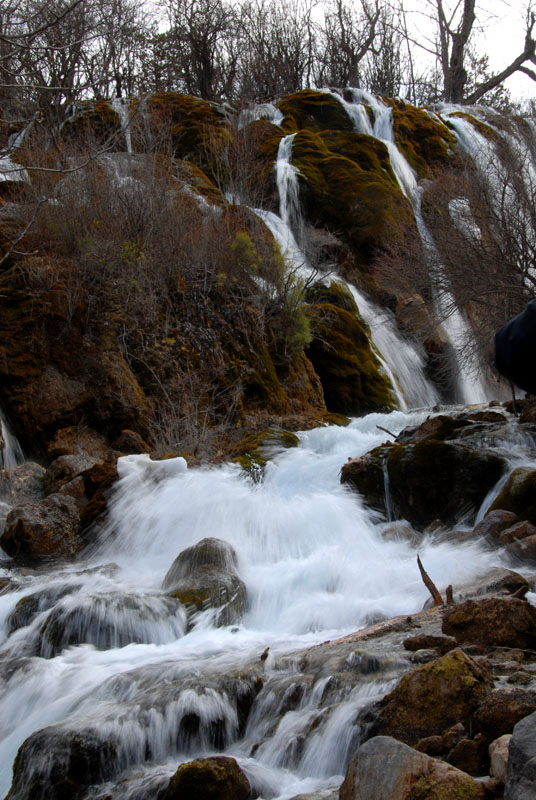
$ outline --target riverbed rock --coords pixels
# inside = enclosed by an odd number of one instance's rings
[[[506,780],[509,750],[509,746],[511,738],[511,734],[506,734],[496,739],[489,745],[490,767],[489,773],[491,777],[497,779],[500,783],[504,784]]]
[[[503,509],[515,513],[520,520],[527,520],[536,525],[536,470],[524,467],[520,467],[512,472],[505,486],[491,505],[490,510]]]
[[[484,788],[467,774],[446,763],[419,752],[397,740],[388,736],[378,736],[368,740],[359,748],[350,762],[345,778],[340,790],[340,800],[444,800],[461,797],[465,800],[484,800]]]
[[[36,463],[28,461],[18,466],[7,469],[0,470],[0,496],[13,506],[17,505],[30,501],[36,501],[42,499],[45,493],[44,484],[45,469],[40,465]]]
[[[98,460],[104,460],[109,449],[106,443],[103,436],[87,426],[81,424],[58,429],[48,444],[47,449],[48,456],[52,460],[64,455],[84,455],[92,457]]]
[[[164,579],[162,588],[178,600],[191,611],[200,611],[208,609],[216,609],[215,620],[217,625],[223,626],[237,623],[241,618],[246,608],[246,592],[245,585],[237,573],[237,557],[235,551],[228,543],[216,538],[205,538],[195,545],[183,551],[175,560]]]
[[[484,537],[490,541],[490,543],[500,545],[500,534],[506,529],[519,522],[518,516],[513,512],[502,509],[496,509],[488,512],[484,518],[473,528],[473,535],[476,537]]]
[[[453,637],[444,635],[422,634],[410,637],[404,640],[403,644],[405,649],[413,652],[425,648],[434,648],[442,655],[451,650],[457,647],[457,640]]]
[[[457,722],[466,725],[489,690],[490,684],[487,674],[474,660],[458,648],[435,660],[417,668],[406,674],[392,692],[385,696],[381,702],[379,714],[372,727],[372,734],[392,736],[410,745],[416,744],[421,739],[434,735],[440,735]]]
[[[234,758],[223,756],[215,756],[206,758],[199,758],[180,765],[170,781],[167,789],[162,796],[161,800],[216,800],[248,800],[251,796],[251,787],[246,776]]]
[[[536,608],[524,601],[517,598],[499,597],[484,597],[464,602],[446,613],[442,626],[443,633],[454,636],[458,642],[489,646],[536,649]]]
[[[341,471],[341,482],[348,484],[362,494],[365,502],[379,510],[386,512],[385,493],[388,479],[391,503],[397,515],[402,517],[421,530],[437,520],[446,525],[452,525],[459,518],[462,509],[465,516],[474,514],[506,468],[506,463],[501,456],[465,441],[442,441],[434,439],[425,439],[416,443],[411,442],[378,447],[359,459],[353,460],[344,465]]]
[[[536,711],[522,719],[515,727],[510,741],[504,800],[533,800],[536,795]]]
[[[1,546],[10,556],[32,561],[47,561],[59,559],[70,559],[77,555],[84,547],[84,542],[79,533],[80,517],[75,500],[71,497],[52,494],[42,500],[18,506],[8,514],[5,529],[0,539]]]
[[[475,712],[474,720],[476,728],[482,732],[489,744],[499,736],[511,734],[515,726],[520,720],[536,711],[536,691],[529,688],[510,686],[495,689],[486,696]]]

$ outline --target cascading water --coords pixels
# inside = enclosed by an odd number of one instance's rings
[[[108,524],[98,545],[84,563],[54,571],[16,574],[14,591],[0,596],[1,672],[0,767],[2,789],[9,789],[12,762],[19,746],[34,731],[52,725],[48,733],[36,733],[25,746],[21,781],[45,779],[52,765],[62,765],[73,737],[93,743],[103,784],[94,797],[142,798],[141,786],[160,787],[181,761],[221,751],[237,758],[261,797],[285,797],[340,783],[351,747],[359,737],[359,711],[390,689],[394,675],[388,657],[379,671],[368,668],[366,649],[345,651],[341,671],[358,676],[348,686],[313,664],[307,676],[300,672],[298,660],[283,655],[350,632],[371,621],[419,610],[428,595],[415,565],[415,550],[408,541],[382,538],[380,520],[339,483],[339,469],[349,456],[361,455],[384,440],[378,425],[394,431],[425,420],[425,412],[373,414],[340,427],[321,428],[299,434],[300,446],[281,453],[266,465],[263,482],[255,483],[235,465],[189,470],[181,459],[153,463],[143,456],[124,459],[110,505]],[[209,612],[198,612],[187,631],[182,611],[174,611],[174,600],[161,592],[163,577],[179,552],[206,537],[218,536],[236,548],[239,572],[247,588],[248,608],[240,625],[214,629]],[[422,542],[419,553],[439,585],[462,583],[491,562],[491,556],[476,545]],[[241,699],[253,703],[246,728],[240,720]],[[271,648],[265,664],[250,670],[266,647]],[[121,789],[121,776],[129,776],[128,789]],[[263,689],[254,681],[261,668]],[[19,786],[12,797],[26,796]]]
[[[421,406],[434,405],[438,399],[438,394],[424,373],[425,359],[413,343],[403,339],[397,331],[395,321],[387,311],[376,306],[354,287],[339,276],[332,276],[350,291],[356,302],[361,315],[369,327],[373,346],[391,386],[399,407],[404,410]],[[281,140],[275,168],[280,201],[280,216],[268,211],[255,209],[256,213],[263,219],[280,245],[283,254],[297,275],[307,282],[322,278],[310,265],[295,239],[293,230],[302,231],[303,226],[299,197],[298,170],[291,162],[293,134]]]
[[[370,93],[355,89],[351,91],[354,103],[350,103],[335,92],[331,93],[343,106],[352,120],[356,132],[372,135],[381,140],[387,147],[392,168],[401,190],[412,205],[417,225],[424,248],[430,255],[430,263],[439,265],[435,269],[442,269],[432,237],[424,221],[421,210],[421,190],[418,185],[415,173],[396,144],[394,135],[392,117],[392,108]],[[456,358],[457,392],[457,401],[463,403],[476,403],[483,402],[488,398],[489,390],[484,379],[480,375],[479,365],[474,357],[466,355],[467,350],[472,354],[473,348],[466,345],[474,339],[470,326],[463,313],[456,305],[449,291],[444,286],[441,290],[434,287],[438,315]],[[372,126],[365,106],[371,109],[375,121]],[[441,272],[439,284],[445,283]]]
[[[11,431],[6,421],[0,413],[0,469],[8,469],[16,466],[20,464],[24,461],[24,453],[18,441]]]

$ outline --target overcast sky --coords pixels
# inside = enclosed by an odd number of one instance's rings
[[[478,48],[489,55],[491,67],[496,71],[500,71],[514,60],[523,51],[524,43],[526,8],[528,0],[476,0],[480,10],[476,16],[482,31],[478,33]],[[536,96],[536,83],[527,76],[518,73],[505,83],[514,98],[519,97],[527,98]],[[413,20],[422,34],[425,24],[425,14],[430,10],[426,0],[404,0],[404,6],[412,11]],[[445,0],[445,6],[451,8],[455,3]],[[536,70],[536,65],[530,65]]]

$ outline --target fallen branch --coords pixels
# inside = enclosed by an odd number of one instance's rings
[[[417,563],[424,583],[431,595],[435,606],[443,605],[443,600],[437,588],[425,570],[420,559],[419,555],[417,555]]]
[[[380,426],[381,425],[376,425],[376,428],[386,433],[396,439],[396,435],[384,427]]]

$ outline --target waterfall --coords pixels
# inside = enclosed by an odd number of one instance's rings
[[[354,287],[339,276],[332,276],[348,289],[356,301],[360,313],[370,329],[373,348],[390,383],[399,408],[404,409],[436,404],[439,398],[438,393],[424,374],[425,360],[423,355],[414,344],[402,338],[397,330],[395,321],[388,311],[376,306]],[[319,277],[296,242],[293,230],[302,228],[299,200],[298,171],[291,162],[292,144],[295,133],[281,140],[275,168],[280,200],[280,216],[268,211],[253,209],[267,225],[278,242],[285,257],[297,275],[307,282]]]
[[[130,126],[131,124],[133,114],[130,99],[114,98],[111,102],[111,106],[118,116],[120,121],[121,129],[125,139],[128,154],[133,154],[131,130]]]
[[[443,272],[433,239],[424,221],[421,210],[421,191],[415,173],[396,144],[394,134],[392,116],[392,108],[370,93],[355,89],[352,92],[354,103],[348,103],[336,91],[331,95],[343,104],[353,122],[356,132],[373,135],[384,143],[388,150],[392,168],[402,192],[412,205],[419,233],[425,250],[429,253],[430,263],[439,265],[436,268],[439,283],[445,283]],[[456,375],[457,401],[466,404],[486,401],[489,392],[485,382],[479,375],[479,366],[478,359],[471,355],[474,347],[467,345],[474,341],[472,330],[462,310],[457,307],[451,294],[444,286],[442,289],[432,286],[438,315],[457,361]],[[363,114],[364,103],[370,108],[374,116],[374,122],[371,128],[369,118]],[[357,111],[351,111],[352,104],[356,106]],[[465,354],[469,348],[470,356]]]
[[[20,465],[24,460],[24,453],[16,437],[13,435],[9,426],[0,412],[0,469],[8,469]]]

